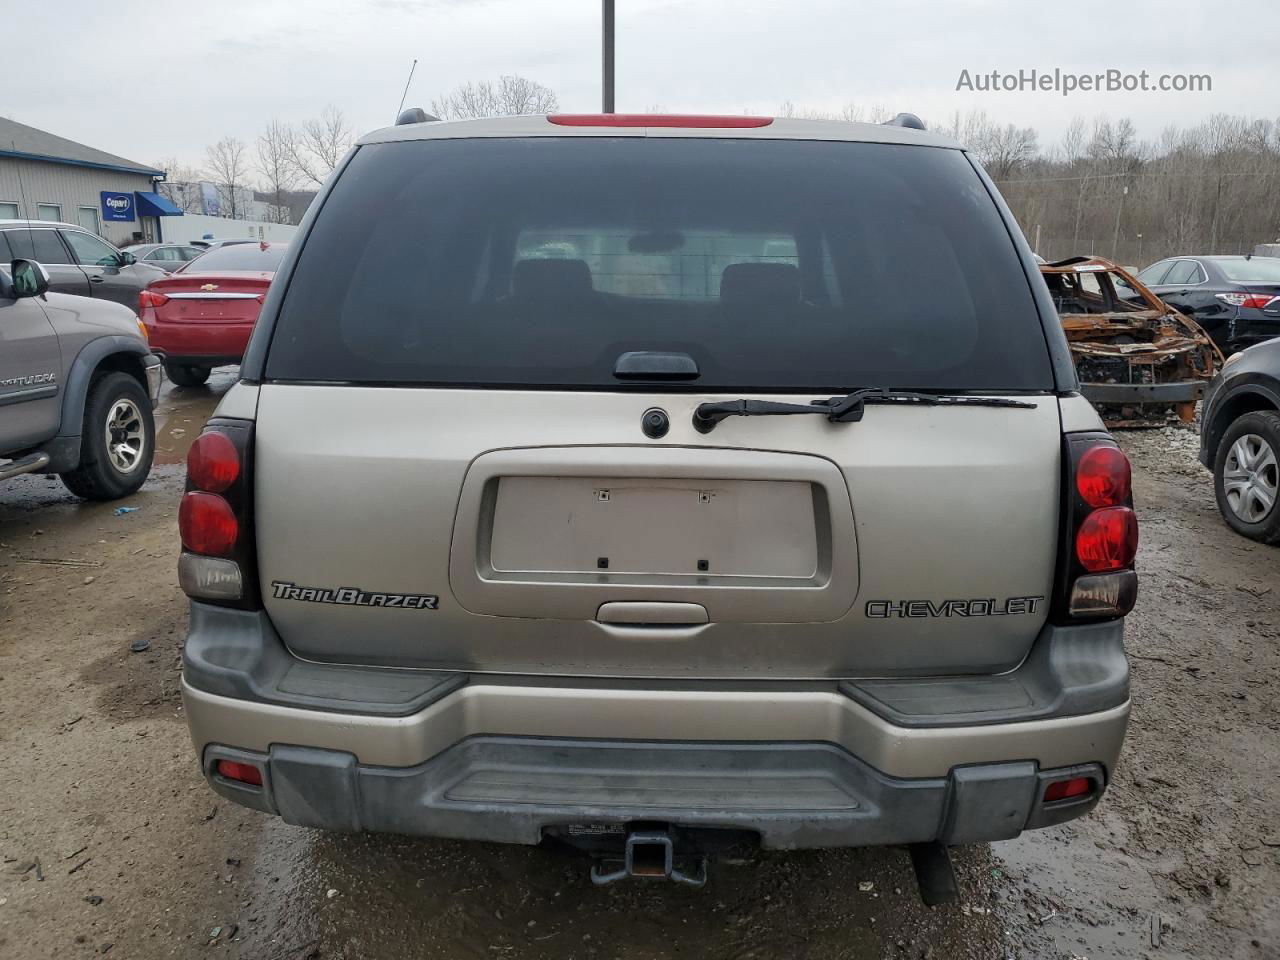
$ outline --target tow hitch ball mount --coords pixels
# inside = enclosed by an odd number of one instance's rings
[[[591,869],[592,884],[603,886],[630,877],[646,879],[667,879],[694,887],[704,886],[707,878],[707,861],[704,855],[677,858],[674,840],[670,830],[642,830],[628,833],[621,861],[606,858],[593,862]]]

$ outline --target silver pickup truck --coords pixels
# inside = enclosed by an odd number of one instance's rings
[[[155,427],[152,414],[161,381],[161,361],[150,352],[144,329],[129,308],[107,300],[49,292],[50,276],[42,264],[30,259],[14,259],[8,273],[0,269],[0,481],[28,472],[57,473],[71,492],[86,499],[108,500],[126,496],[141,488],[153,460]]]

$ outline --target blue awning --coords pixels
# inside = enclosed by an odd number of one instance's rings
[[[182,216],[184,212],[167,199],[158,193],[137,191],[137,213],[142,216]]]

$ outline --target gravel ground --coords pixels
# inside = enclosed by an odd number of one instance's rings
[[[907,856],[898,849],[763,854],[715,865],[701,892],[659,884],[592,888],[581,861],[560,851],[389,837],[327,835],[289,826],[219,800],[202,783],[186,738],[177,686],[185,606],[173,582],[181,456],[231,377],[222,371],[207,390],[173,391],[164,402],[157,473],[120,517],[111,505],[79,505],[53,480],[28,476],[0,489],[0,957],[222,957],[258,960],[425,957],[992,958],[1278,958],[1280,943],[1280,554],[1233,535],[1216,515],[1208,476],[1195,461],[1196,436],[1180,429],[1126,434],[1142,525],[1141,598],[1130,621],[1134,714],[1123,763],[1104,802],[1084,821],[957,853],[965,902],[929,910],[918,902]]]

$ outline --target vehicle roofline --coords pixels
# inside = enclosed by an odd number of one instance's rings
[[[859,142],[923,146],[963,150],[962,144],[940,134],[889,124],[783,118],[772,118],[768,125],[757,127],[685,127],[663,126],[641,127],[576,126],[552,124],[544,114],[505,117],[442,121],[391,126],[369,132],[357,141],[357,146],[380,143],[436,139],[567,137],[648,137],[708,139],[818,140],[838,142]]]

